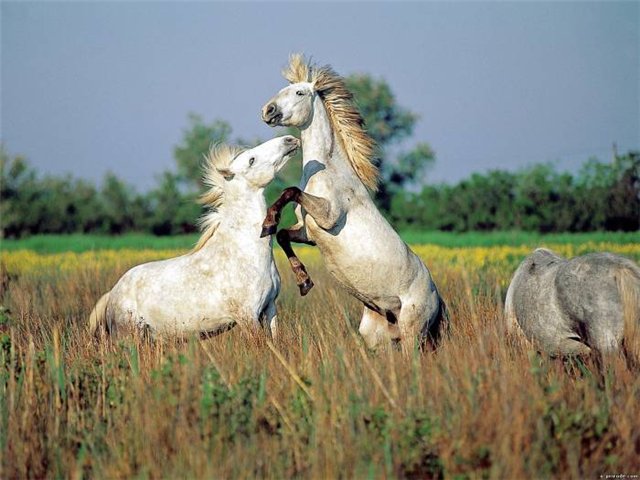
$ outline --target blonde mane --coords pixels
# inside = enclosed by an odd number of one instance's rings
[[[211,188],[199,197],[198,202],[206,207],[209,210],[199,219],[198,224],[203,232],[192,252],[199,251],[214,234],[220,224],[221,218],[219,209],[224,203],[224,184],[225,180],[222,172],[228,168],[235,157],[244,151],[244,149],[223,144],[212,145],[207,156],[205,156],[203,183]]]
[[[290,57],[289,64],[282,74],[290,83],[311,82],[322,100],[328,114],[331,124],[336,135],[343,147],[349,161],[356,174],[365,186],[371,191],[377,191],[379,175],[378,167],[371,161],[375,151],[375,142],[365,131],[364,122],[360,113],[354,104],[353,95],[346,86],[344,79],[337,74],[330,66],[317,67],[307,64],[302,54],[295,54]]]

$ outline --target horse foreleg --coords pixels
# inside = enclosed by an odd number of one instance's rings
[[[334,227],[343,215],[342,209],[337,206],[331,204],[327,199],[315,196],[302,191],[297,187],[290,187],[283,190],[279,198],[268,209],[263,225],[261,236],[262,237],[275,233],[280,217],[282,209],[290,202],[298,203],[316,222],[322,229],[328,230]]]
[[[297,201],[298,197],[301,192],[299,188],[295,187],[290,187],[285,189],[284,189],[280,195],[272,205],[268,208],[267,213],[262,225],[261,238],[275,233],[279,222],[282,209],[290,202]]]
[[[295,275],[297,284],[299,288],[301,296],[305,296],[314,285],[308,274],[304,265],[297,257],[291,246],[291,242],[302,243],[315,246],[315,242],[309,240],[303,227],[302,226],[296,229],[284,229],[279,231],[276,236],[278,243],[286,254],[290,264],[291,268]]]

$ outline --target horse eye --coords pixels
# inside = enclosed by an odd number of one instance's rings
[[[300,90],[299,90],[297,92],[296,90],[296,95],[300,96],[304,96],[304,91]]]
[[[250,167],[253,166],[253,165],[255,161],[255,157],[251,157],[249,160],[249,165]]]

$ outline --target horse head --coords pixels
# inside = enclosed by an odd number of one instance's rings
[[[225,190],[235,184],[241,184],[255,190],[266,187],[275,177],[277,173],[295,153],[300,145],[300,140],[290,135],[273,138],[253,148],[245,150],[237,150],[232,154],[227,153],[221,155],[215,152],[210,153],[207,180],[210,185]]]

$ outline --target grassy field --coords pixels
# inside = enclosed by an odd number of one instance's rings
[[[569,256],[604,248],[640,260],[639,241],[590,238],[566,240],[543,238],[492,246],[460,237],[458,246],[420,245],[414,248],[430,268],[451,312],[451,332],[435,352],[368,351],[356,332],[362,307],[331,281],[315,248],[298,249],[317,285],[307,297],[301,299],[282,254],[276,255],[284,285],[278,301],[281,336],[271,341],[266,334],[237,329],[208,340],[193,339],[151,343],[132,336],[101,343],[90,338],[85,329],[88,314],[98,296],[111,287],[123,272],[137,263],[180,254],[193,242],[139,245],[149,237],[123,237],[124,242],[82,244],[83,239],[65,239],[30,239],[31,244],[3,242],[0,266],[0,478],[253,478],[257,477],[350,478],[586,478],[640,473],[640,376],[620,358],[613,358],[601,373],[591,359],[564,361],[539,355],[519,339],[505,335],[502,319],[502,301],[513,269],[535,244],[546,244]]]

